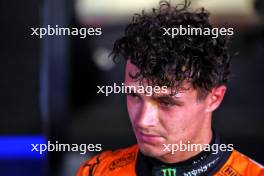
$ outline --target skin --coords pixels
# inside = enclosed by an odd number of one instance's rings
[[[200,153],[202,151],[177,151],[173,154],[169,151],[165,149],[164,145],[173,144],[179,144],[180,142],[187,144],[188,140],[193,144],[209,144],[212,137],[212,130],[211,126],[212,112],[219,107],[226,91],[226,86],[220,86],[212,89],[205,99],[201,100],[197,100],[197,90],[191,88],[189,82],[184,82],[182,86],[190,89],[181,91],[174,96],[170,96],[170,89],[168,89],[164,92],[156,94],[153,96],[148,96],[145,94],[134,92],[127,95],[127,108],[130,119],[137,141],[140,151],[146,155],[167,163],[174,163],[186,160]],[[129,75],[129,73],[134,74],[140,70],[128,60],[126,65],[125,78],[125,85],[139,86],[139,82],[132,79]]]

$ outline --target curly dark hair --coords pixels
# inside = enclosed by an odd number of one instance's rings
[[[173,28],[181,26],[185,27],[206,28],[213,28],[209,21],[209,12],[203,8],[193,11],[190,8],[190,3],[186,0],[184,4],[179,4],[173,7],[168,1],[161,1],[157,9],[153,8],[152,13],[147,13],[143,10],[141,14],[135,14],[131,23],[125,28],[125,35],[115,42],[112,53],[115,60],[118,56],[122,56],[126,60],[130,60],[132,64],[138,67],[140,71],[135,75],[130,75],[136,80],[140,80],[144,79],[149,80],[153,85],[166,86],[173,88],[179,88],[185,80],[191,83],[192,87],[198,91],[198,97],[203,98],[215,87],[222,85],[226,83],[230,74],[230,55],[227,50],[227,45],[229,40],[228,36],[220,35],[216,38],[211,35],[185,35],[187,36],[178,35],[173,38],[168,35],[164,35],[164,28]]]

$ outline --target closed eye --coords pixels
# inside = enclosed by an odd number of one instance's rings
[[[176,105],[176,103],[175,102],[163,101],[159,101],[159,104],[166,107],[170,107]]]
[[[175,99],[171,97],[166,96],[164,97],[157,97],[155,98],[158,103],[162,106],[167,107],[178,106],[182,106],[183,104],[183,102],[179,100],[175,100]]]
[[[127,93],[127,96],[129,96],[134,99],[137,100],[141,99],[140,98],[140,97],[137,93],[131,92],[132,93]]]

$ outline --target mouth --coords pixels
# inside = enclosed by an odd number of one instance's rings
[[[150,134],[144,133],[140,131],[136,131],[136,136],[139,142],[141,142],[150,144],[154,145],[152,144],[156,144],[160,143],[161,139],[162,141],[162,136],[154,134]]]

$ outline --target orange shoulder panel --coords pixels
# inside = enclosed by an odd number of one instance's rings
[[[216,176],[264,176],[264,167],[252,160],[248,157],[235,150],[234,150],[226,162],[222,167],[215,175]]]
[[[118,150],[113,152],[111,151],[106,151],[100,154],[93,157],[89,160],[84,163],[79,169],[77,176],[119,176],[117,175],[126,176],[136,176],[135,170],[135,166],[138,149],[138,145],[133,146],[128,148]],[[264,176],[264,168],[260,165],[246,156],[234,150],[226,162],[221,168],[214,176]]]
[[[119,175],[126,176],[136,176],[135,169],[136,158],[137,156],[138,151],[138,147],[139,146],[135,145],[128,148],[116,150],[117,151],[106,151],[93,157],[89,160],[84,163],[79,169],[77,173],[77,176],[115,176]]]

